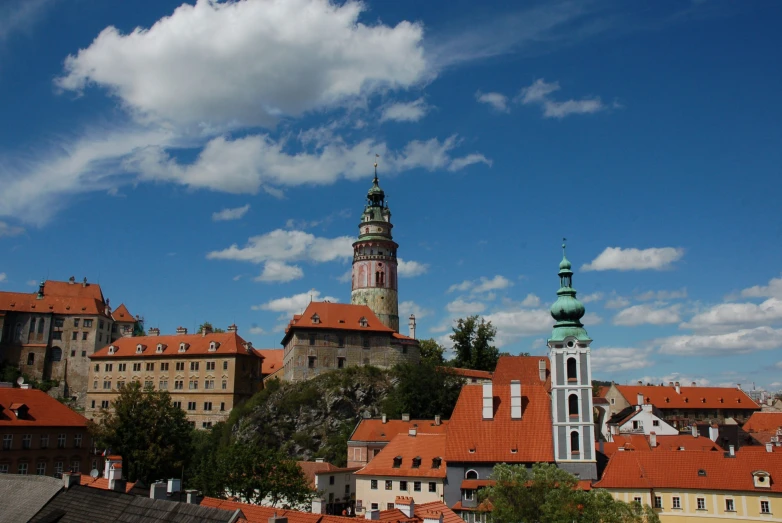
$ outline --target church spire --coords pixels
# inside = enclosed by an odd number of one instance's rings
[[[378,164],[376,159],[374,166],[374,175],[373,184],[367,193],[368,206],[373,207],[385,208],[385,193],[379,185],[379,181],[377,171]],[[377,154],[376,158],[380,156]]]
[[[566,238],[562,239],[563,258],[559,265],[560,288],[557,292],[557,299],[550,309],[551,315],[556,321],[552,334],[552,340],[562,340],[568,336],[572,336],[580,340],[590,340],[580,320],[585,314],[585,307],[576,297],[576,291],[572,286],[572,278],[573,274],[570,261],[566,258]]]

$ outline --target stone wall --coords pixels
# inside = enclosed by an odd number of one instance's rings
[[[351,299],[351,304],[366,305],[375,313],[382,323],[397,332],[399,332],[398,299],[398,292],[394,289],[377,287],[379,288],[360,288],[352,290]]]

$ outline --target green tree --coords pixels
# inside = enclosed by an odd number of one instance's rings
[[[490,323],[476,315],[457,320],[457,326],[453,328],[453,333],[450,337],[453,342],[456,355],[454,362],[455,367],[469,368],[475,370],[494,371],[499,355],[498,349],[492,345],[497,329]]]
[[[203,328],[206,327],[212,332],[215,333],[224,333],[225,331],[224,329],[218,328],[214,328],[210,322],[205,322],[201,324],[200,324],[198,329],[198,333],[202,332]]]
[[[201,430],[193,431],[192,440],[191,458],[186,470],[185,481],[189,488],[200,490],[204,495],[218,497],[223,494],[218,476],[214,473],[217,468],[217,456],[220,449],[221,441],[225,427],[221,421],[208,430]]]
[[[431,339],[420,340],[419,343],[421,359],[421,363],[431,363],[435,365],[442,365],[445,363],[444,356],[445,348],[435,341],[437,340]]]
[[[586,491],[578,488],[578,478],[550,463],[538,463],[529,468],[522,465],[499,464],[494,467],[492,478],[496,480],[496,484],[479,491],[479,501],[492,505],[492,522],[499,523],[515,523],[520,521],[535,523],[659,523],[658,515],[647,505],[643,506],[637,503],[628,504],[614,499],[608,492],[599,490]]]
[[[182,409],[174,406],[167,391],[155,391],[150,388],[143,389],[138,382],[132,382],[123,388],[112,404],[112,410],[101,410],[101,424],[91,424],[91,431],[100,445],[123,457],[123,469],[130,481],[141,480],[145,485],[162,478],[179,477],[190,456],[192,429]]]
[[[217,458],[217,467],[218,481],[223,490],[239,496],[246,502],[269,505],[274,507],[283,502],[291,508],[308,503],[311,499],[313,492],[297,463],[276,450],[263,447],[254,443],[235,442],[230,445],[222,448]]]
[[[601,387],[606,386],[610,387],[612,383],[611,381],[592,380],[592,393],[593,397],[598,397],[599,393]]]
[[[430,362],[422,362],[418,365],[408,364],[400,364],[394,368],[393,375],[397,383],[383,402],[383,409],[391,418],[398,418],[403,413],[409,413],[413,418],[424,419],[430,419],[439,414],[444,420],[450,417],[460,393],[463,383],[462,378],[456,374],[448,367],[437,366]]]

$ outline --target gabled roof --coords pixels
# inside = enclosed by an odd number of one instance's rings
[[[296,461],[303,474],[308,481],[311,489],[315,490],[315,478],[317,473],[338,470],[338,467],[326,462],[306,461]]]
[[[409,429],[414,428],[421,434],[444,434],[448,421],[446,420],[437,425],[434,420],[412,420],[408,421],[396,420],[387,420],[384,424],[382,419],[361,419],[350,438],[348,442],[388,442],[398,434],[407,434]]]
[[[43,392],[35,389],[8,388],[2,387],[0,393],[0,427],[30,427],[34,426],[47,427],[79,427],[86,428],[88,420],[65,405]],[[15,404],[24,404],[27,408],[26,416],[19,420],[10,407]]]
[[[123,302],[119,307],[112,312],[112,317],[115,322],[136,322],[135,318],[128,310]]]
[[[414,517],[409,518],[399,509],[384,510],[379,513],[379,521],[386,523],[421,523],[426,516],[433,517],[435,513],[443,513],[443,523],[463,523],[463,520],[442,502],[436,501],[422,504],[414,504],[413,513]]]
[[[673,450],[698,451],[713,451],[721,453],[725,451],[716,443],[707,437],[700,436],[695,438],[690,434],[680,434],[678,435],[660,435],[656,436],[657,442],[657,447],[652,448],[653,451]]]
[[[262,375],[268,375],[275,372],[281,368],[283,364],[284,350],[282,349],[254,349],[259,355],[263,357],[262,370]]]
[[[596,442],[595,447],[599,452],[602,446],[602,451],[606,456],[610,457],[622,447],[624,452],[697,451],[705,451],[724,452],[722,448],[707,437],[694,437],[690,434],[668,435],[656,435],[657,447],[651,447],[650,437],[642,434],[612,434],[613,442]]]
[[[594,488],[659,489],[663,488],[757,492],[782,492],[782,453],[755,452],[745,453],[737,453],[735,457],[726,457],[723,452],[696,452],[662,451],[654,452],[617,452],[611,457],[600,481],[595,484]],[[754,486],[753,473],[762,470],[771,474],[770,487],[758,488]]]
[[[382,323],[367,305],[344,304],[327,302],[311,302],[301,315],[295,315],[286,329],[286,338],[293,329],[307,329],[346,330],[368,332],[384,332],[392,335],[395,331]],[[367,326],[363,328],[360,323],[361,318],[366,318]],[[318,323],[313,323],[313,317],[317,317]]]
[[[128,337],[120,338],[89,356],[92,359],[125,358],[137,357],[141,358],[160,357],[183,355],[204,355],[211,354],[217,356],[232,354],[247,354],[258,355],[251,348],[249,352],[244,346],[247,342],[236,333],[212,333],[204,335],[200,334],[192,334],[153,336]],[[187,347],[184,353],[179,353],[180,343],[185,343]],[[215,351],[209,350],[211,341],[218,344]],[[141,345],[145,348],[141,353],[137,353],[137,345]],[[157,348],[158,344],[162,345],[162,352],[158,353]],[[114,346],[114,354],[109,354],[110,346]]]
[[[317,523],[320,519],[322,515],[297,511],[238,502],[209,497],[205,497],[200,501],[200,506],[205,507],[210,507],[233,511],[239,509],[244,515],[244,519],[251,523],[267,523],[269,518],[275,515],[288,519],[288,523]]]
[[[492,373],[487,371],[477,370],[464,368],[450,367],[438,367],[438,370],[442,370],[448,372],[464,377],[473,379],[492,380]]]
[[[778,428],[782,427],[782,412],[754,412],[749,418],[742,427],[745,432],[775,432]]]
[[[87,486],[92,488],[96,488],[106,490],[110,490],[109,485],[109,480],[104,477],[94,478],[88,475],[81,474],[79,480],[79,484],[83,486]],[[126,482],[125,491],[126,493],[130,493],[135,486],[137,482],[130,482]]]
[[[633,385],[615,385],[624,398],[633,406],[637,403],[638,394],[643,394],[645,404],[651,404],[660,409],[751,409],[760,410],[760,408],[745,392],[738,388],[708,387],[680,387],[680,393],[676,393],[676,388],[672,386]]]
[[[519,463],[554,462],[550,399],[547,390],[548,376],[545,384],[539,380],[537,367],[540,357],[500,357],[493,379],[494,417],[490,421],[482,418],[482,386],[478,384],[468,384],[463,387],[447,428],[446,460],[450,462]],[[510,419],[510,383],[511,379],[520,379],[522,396],[522,420]],[[530,371],[534,367],[534,377]]]
[[[63,485],[62,481],[52,477],[32,475],[2,474],[0,478],[0,500],[2,500],[2,510],[0,510],[0,523],[11,523],[26,522],[32,517],[62,489]]]
[[[75,315],[106,315],[105,302],[99,285],[88,283],[85,287],[80,283],[72,283],[48,280],[44,283],[44,295],[42,299],[37,299],[37,291],[25,293],[13,292],[0,292],[0,311],[12,311],[32,313],[49,313]]]
[[[398,434],[369,463],[356,473],[356,475],[391,476],[407,477],[446,478],[446,460],[444,459],[446,439],[445,434],[417,434],[413,436],[406,434]],[[437,458],[441,459],[439,467],[435,468],[432,461]],[[395,468],[395,460],[401,456],[401,464]],[[420,464],[416,467],[413,460],[420,458]]]
[[[69,282],[50,280],[46,280],[44,287],[44,294],[53,296],[66,297],[91,298],[100,301],[105,301],[101,288],[99,284],[91,283],[87,282],[86,284],[74,280],[74,283]],[[36,290],[33,294],[37,294]]]

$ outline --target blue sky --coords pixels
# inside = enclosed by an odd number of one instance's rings
[[[446,340],[453,319],[481,313],[496,325],[502,351],[542,353],[552,322],[546,311],[555,298],[561,238],[567,236],[576,286],[589,311],[584,324],[594,340],[594,378],[755,385],[782,389],[782,274],[778,204],[782,158],[782,33],[782,4],[773,1],[541,2],[396,1],[335,3],[324,0],[161,1],[9,0],[0,5],[0,218],[0,289],[29,291],[39,278],[98,280],[115,307],[122,302],[166,333],[207,320],[221,327],[234,322],[257,347],[277,347],[287,319],[311,298],[350,301],[350,249],[377,153],[400,249],[400,315],[417,314],[419,336]]]

